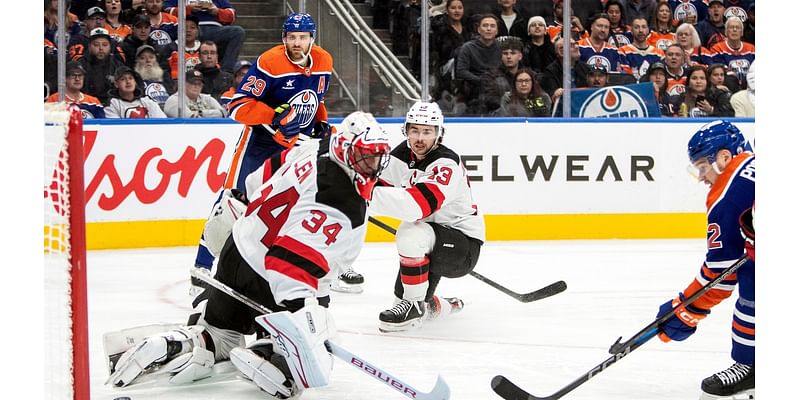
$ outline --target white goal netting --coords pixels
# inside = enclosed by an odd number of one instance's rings
[[[45,342],[45,399],[88,399],[88,359],[86,355],[85,253],[85,240],[83,214],[83,191],[71,189],[76,184],[83,186],[82,132],[80,113],[72,111],[63,103],[46,103],[44,113],[44,226]]]

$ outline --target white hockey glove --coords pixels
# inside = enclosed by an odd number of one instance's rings
[[[257,340],[245,348],[238,347],[230,350],[230,360],[245,377],[274,399],[292,399],[300,397],[303,391],[294,381],[283,357],[275,353],[272,339],[266,338]]]
[[[329,379],[333,366],[333,357],[328,351],[325,345],[325,341],[336,334],[336,326],[328,310],[318,304],[315,298],[306,298],[304,307],[294,313],[285,311],[263,315],[256,317],[256,322],[266,329],[274,343],[274,351],[284,357],[297,387],[308,388],[327,386]]]
[[[125,352],[120,358],[106,383],[116,386],[127,386],[144,373],[166,373],[171,374],[170,383],[179,384],[190,382],[210,376],[215,361],[214,354],[204,348],[204,341],[201,336],[204,328],[200,326],[194,325],[150,336]]]
[[[211,215],[205,225],[204,232],[204,241],[207,248],[215,257],[218,257],[228,237],[231,233],[234,222],[245,212],[247,205],[247,201],[244,193],[236,189],[225,189],[219,202],[215,206]]]

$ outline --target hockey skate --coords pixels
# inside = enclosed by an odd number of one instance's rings
[[[391,332],[400,332],[421,326],[424,315],[425,316],[427,309],[426,303],[422,301],[415,302],[404,299],[398,302],[391,308],[380,313],[379,318],[380,321],[379,330],[384,333]]]
[[[354,271],[352,267],[348,267],[343,273],[338,276],[338,278],[331,283],[331,290],[338,292],[359,294],[363,292],[362,284],[364,283],[364,277],[359,272]]]
[[[755,398],[755,366],[736,362],[730,367],[703,380],[701,386],[702,394],[699,400],[751,400]]]

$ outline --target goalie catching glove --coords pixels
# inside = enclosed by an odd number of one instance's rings
[[[211,215],[205,225],[203,238],[207,249],[216,257],[218,257],[228,237],[231,233],[234,222],[245,212],[248,202],[244,193],[236,189],[225,189],[220,200],[213,208]]]
[[[273,135],[274,140],[281,145],[287,148],[291,148],[299,138],[300,128],[300,122],[294,109],[290,104],[282,104],[274,109],[275,114],[271,125],[263,124],[263,125],[269,133]]]
[[[202,336],[205,327],[196,326],[182,326],[177,329],[149,336],[125,352],[112,369],[112,373],[106,383],[120,387],[129,385],[144,373],[167,373],[171,375],[169,382],[175,384],[184,384],[211,376],[215,358],[213,352],[205,349],[205,342]]]
[[[673,312],[672,316],[659,326],[659,338],[664,342],[668,342],[671,340],[682,341],[686,339],[696,331],[698,323],[708,315],[710,311],[694,307],[690,305],[679,306],[685,299],[684,293],[679,293],[678,297],[661,305],[657,317],[658,318],[668,313]]]

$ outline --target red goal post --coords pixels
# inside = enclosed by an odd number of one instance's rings
[[[85,212],[83,162],[83,139],[81,111],[77,106],[60,103],[45,103],[44,118],[44,262],[45,300],[45,399],[89,399],[88,317],[87,310]]]

